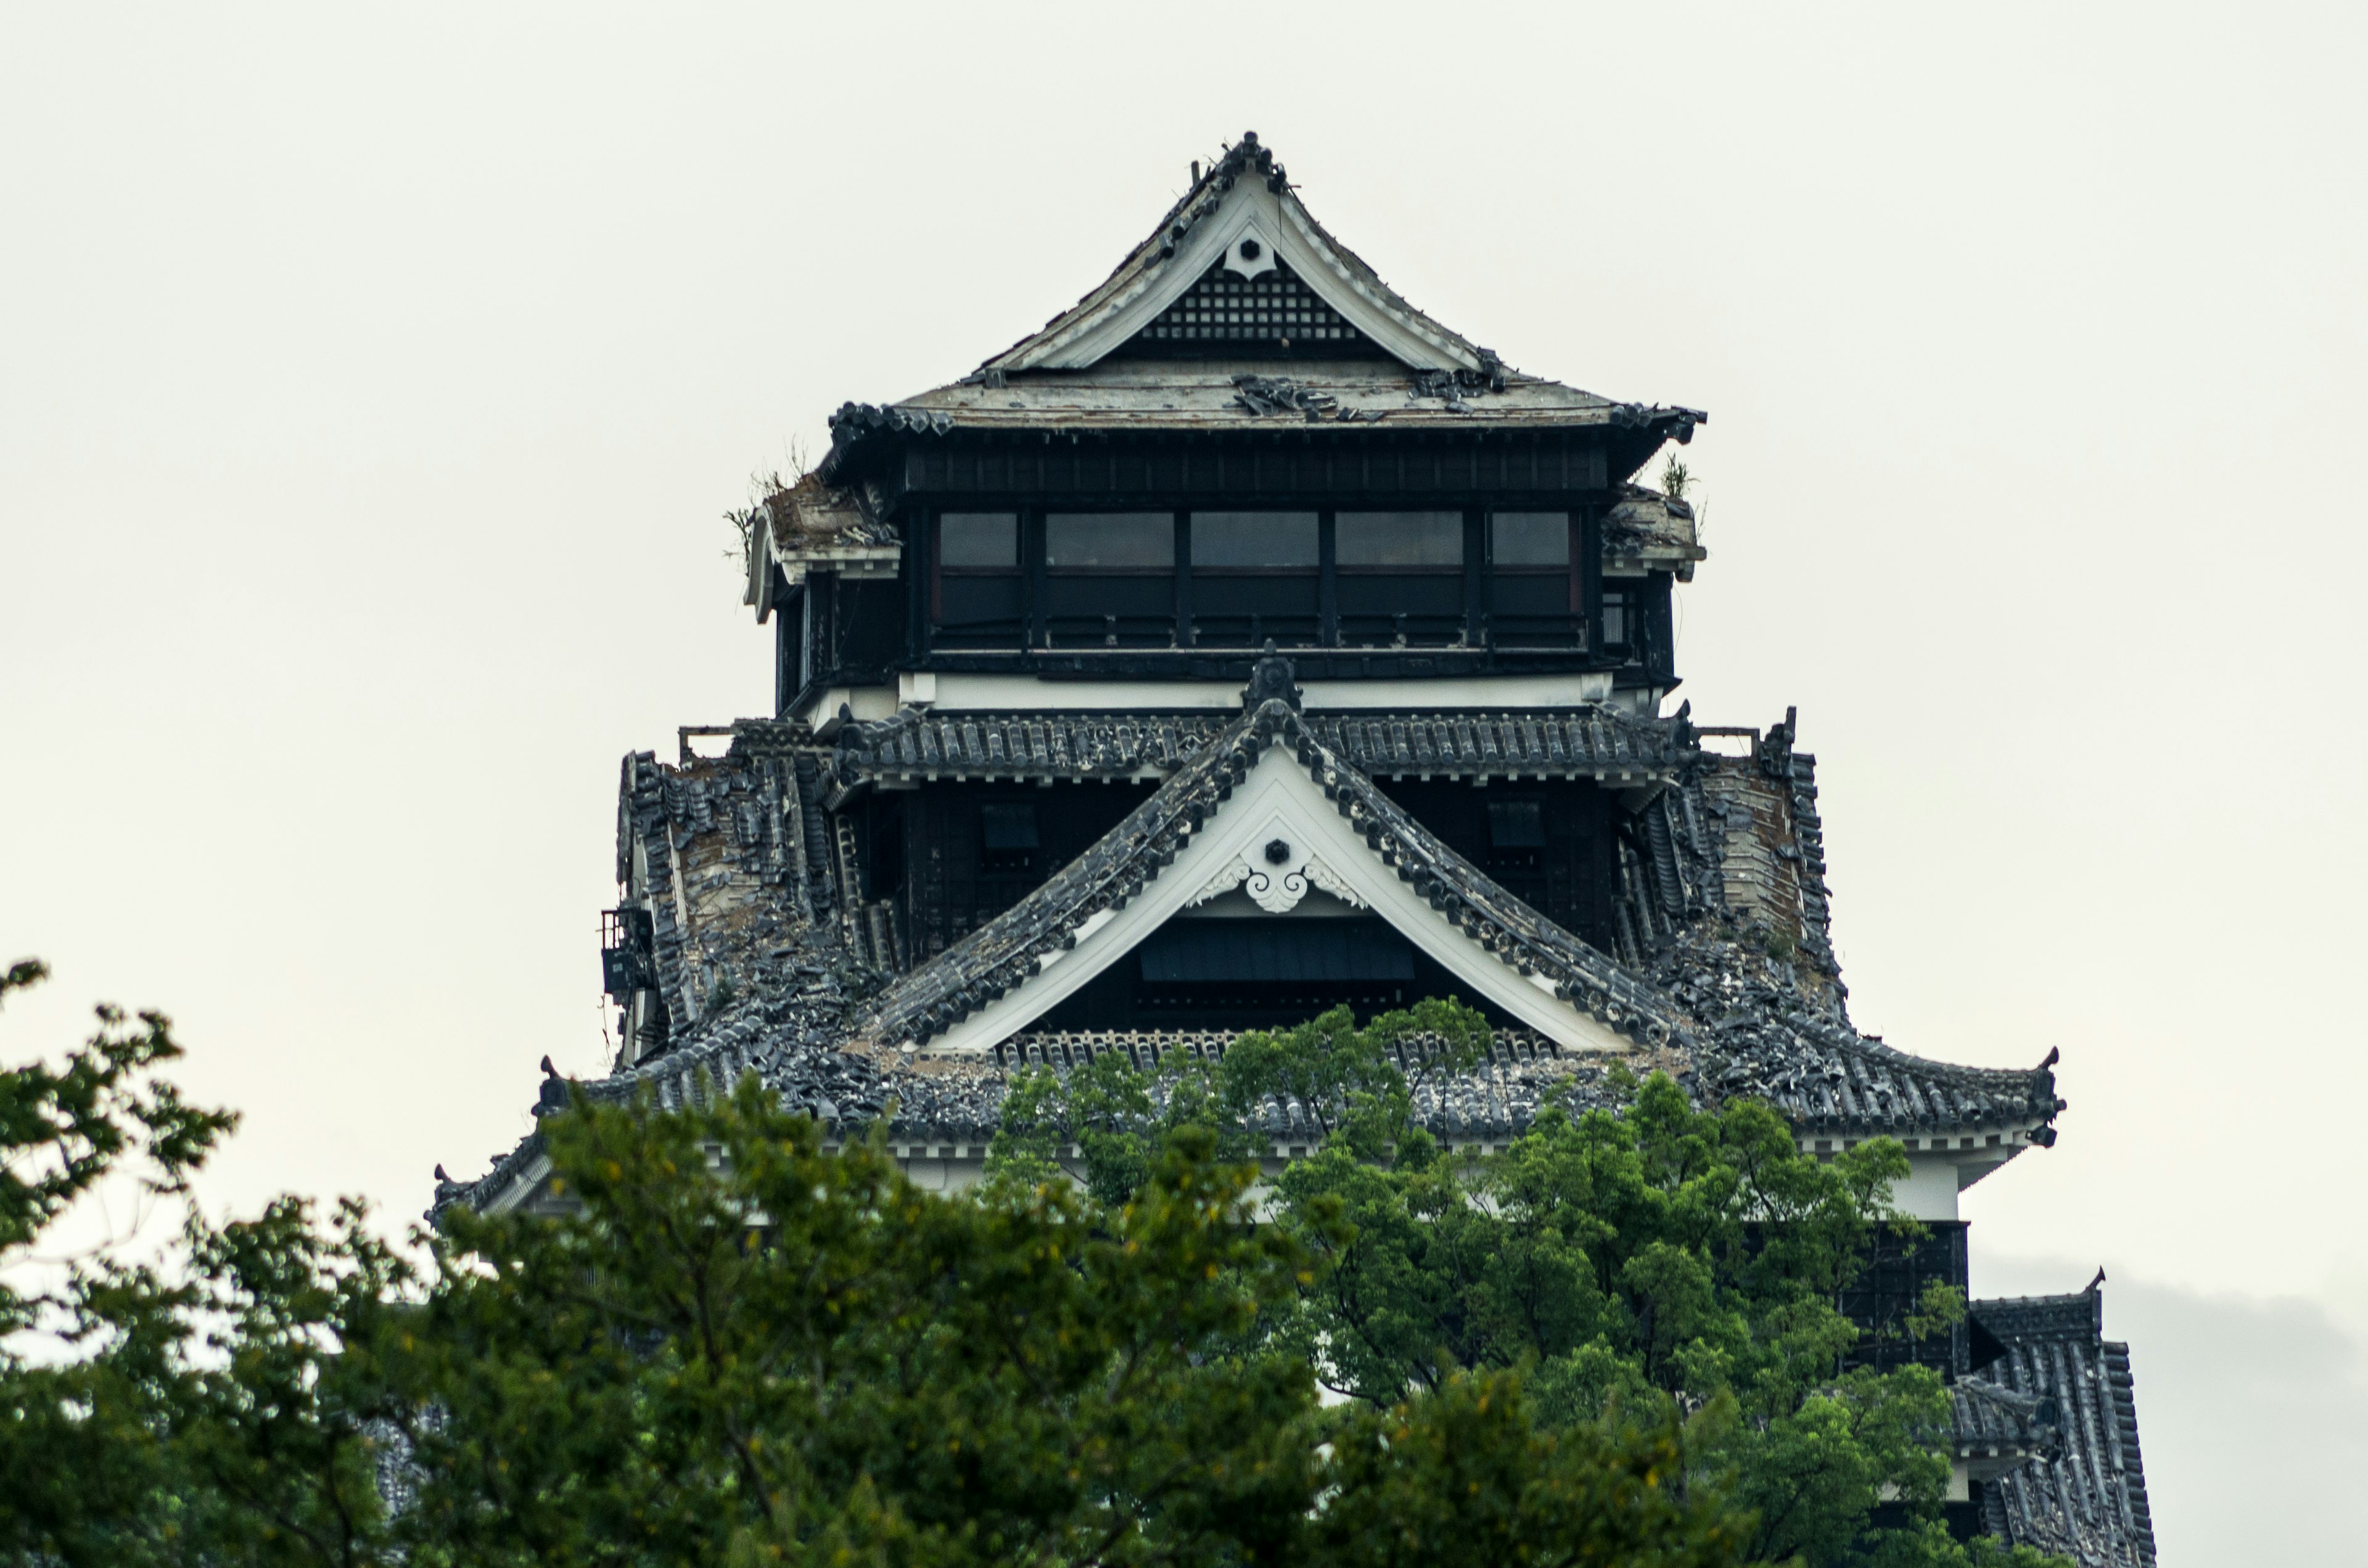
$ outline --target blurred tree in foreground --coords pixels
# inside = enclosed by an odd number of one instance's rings
[[[1859,1488],[1923,1430],[1863,1389],[1808,1371],[1829,1328],[1805,1310],[1774,1332],[1686,1270],[1724,1244],[1711,1199],[1668,1214],[1656,1132],[1640,1141],[1627,1199],[1659,1216],[1561,1228],[1505,1266],[1577,1294],[1550,1333],[1503,1327],[1520,1290],[1475,1284],[1414,1244],[1456,1176],[1404,1122],[1406,1090],[1376,1042],[1349,1024],[1249,1040],[1230,1080],[1030,1084],[987,1184],[954,1198],[916,1190],[874,1142],[825,1155],[814,1123],[784,1114],[752,1081],[699,1111],[582,1106],[542,1124],[564,1216],[455,1214],[405,1254],[375,1240],[350,1202],[324,1216],[285,1199],[253,1221],[214,1225],[191,1209],[175,1244],[147,1262],[108,1246],[44,1273],[27,1267],[73,1204],[110,1181],[176,1198],[233,1119],[184,1103],[157,1072],[179,1054],[165,1018],[102,1011],[98,1035],[58,1067],[10,1067],[0,1078],[0,1560],[23,1563],[1424,1563],[1726,1564],[1796,1552],[1844,1562],[1768,1510]],[[1261,1221],[1235,1131],[1247,1096],[1283,1084],[1339,1116],[1325,1155],[1285,1178],[1280,1213]],[[1432,1317],[1486,1325],[1429,1334],[1357,1316],[1375,1267],[1468,1303]],[[1601,1210],[1611,1189],[1572,1188],[1566,1164],[1603,1161],[1567,1123],[1530,1152],[1568,1215]],[[1053,1176],[1041,1131],[1070,1114],[1095,1122],[1096,1169],[1084,1186]],[[1883,1562],[1983,1562],[1929,1532],[1880,1542]],[[1708,1365],[1750,1367],[1700,1400]],[[1648,1092],[1635,1115],[1690,1118]],[[1317,1372],[1358,1396],[1326,1407]],[[0,994],[40,978],[20,964]]]

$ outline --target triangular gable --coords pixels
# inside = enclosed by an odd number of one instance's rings
[[[1378,345],[1332,308],[1287,265],[1262,255],[1268,265],[1254,273],[1232,255],[1214,265],[1115,353],[1118,358],[1249,357],[1280,352],[1308,359],[1385,358]]]
[[[1019,904],[896,983],[862,1032],[871,1043],[959,1054],[983,1053],[1035,1020],[1195,902],[1254,877],[1286,885],[1293,876],[1372,910],[1480,995],[1565,1047],[1624,1052],[1670,1040],[1676,1020],[1656,995],[1609,959],[1516,900],[1414,821],[1319,742],[1286,701],[1272,697],[1199,753],[1119,827]],[[1267,853],[1276,843],[1288,850],[1279,865]]]
[[[1217,268],[1252,280],[1281,267],[1302,282],[1347,326],[1411,369],[1496,373],[1497,358],[1418,311],[1383,282],[1373,269],[1325,232],[1299,200],[1269,151],[1250,131],[1202,176],[1151,236],[1101,285],[1076,306],[982,368],[985,371],[1071,370],[1087,369],[1144,332]]]

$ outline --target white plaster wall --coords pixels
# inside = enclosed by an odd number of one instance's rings
[[[946,711],[1237,711],[1241,707],[1241,685],[1221,680],[1042,680],[1031,676],[944,673],[900,676],[900,699]],[[1558,708],[1609,699],[1612,676],[1604,671],[1554,676],[1344,680],[1303,682],[1304,707],[1310,710]],[[828,716],[849,696],[843,688],[833,688],[815,704],[816,712]],[[856,704],[858,718],[872,717],[860,701]]]
[[[1910,1175],[1894,1188],[1893,1202],[1900,1210],[1920,1221],[1952,1221],[1958,1219],[1958,1177],[1955,1164],[1951,1160],[1929,1154],[1909,1154]]]

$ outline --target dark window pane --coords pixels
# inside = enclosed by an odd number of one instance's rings
[[[983,826],[983,847],[991,852],[1007,851],[1032,851],[1040,846],[1036,808],[1032,803],[1005,803],[991,802],[981,805]]]
[[[1174,520],[1170,513],[1075,513],[1049,515],[1046,520],[1047,565],[1051,568],[1171,568],[1174,563]]]
[[[1343,512],[1338,516],[1336,558],[1340,566],[1461,566],[1463,557],[1463,517],[1458,511],[1428,512]]]
[[[1497,566],[1568,566],[1570,557],[1568,514],[1561,512],[1498,512],[1491,517],[1492,556]]]
[[[1192,515],[1191,562],[1197,567],[1293,568],[1313,569],[1318,565],[1318,517],[1315,512],[1197,512]]]
[[[1625,645],[1633,642],[1641,630],[1641,596],[1634,592],[1607,591],[1603,599],[1603,642],[1610,645]]]
[[[946,513],[939,517],[939,564],[950,567],[1011,568],[1018,564],[1018,517],[1012,513]]]
[[[1497,848],[1523,848],[1543,846],[1547,841],[1543,825],[1542,802],[1531,801],[1498,801],[1488,802],[1488,818],[1491,846]]]

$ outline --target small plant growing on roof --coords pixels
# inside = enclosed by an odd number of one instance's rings
[[[1667,498],[1673,501],[1684,500],[1696,479],[1687,465],[1672,454],[1667,460],[1660,476],[1661,490]]]
[[[771,498],[791,489],[811,472],[802,440],[792,438],[788,445],[783,462],[768,469],[752,470],[749,481],[749,503],[742,508],[727,510],[723,516],[734,530],[735,542],[723,551],[724,558],[736,563],[744,580],[751,569],[757,531],[764,517],[764,505]]]

